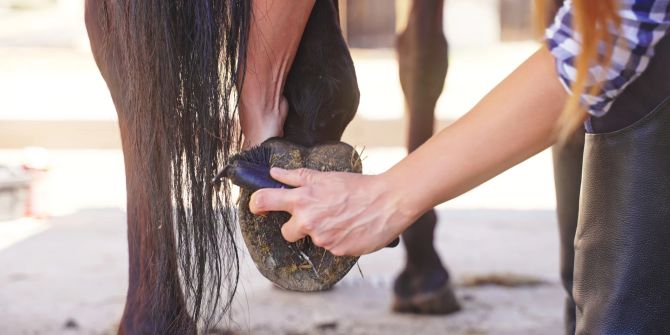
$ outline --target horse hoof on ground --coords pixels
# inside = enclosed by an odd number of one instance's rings
[[[423,284],[416,275],[413,277],[404,271],[396,280],[394,291],[394,300],[392,306],[392,311],[399,313],[406,313],[432,315],[444,315],[454,313],[460,310],[461,308],[447,276],[437,278],[439,285],[435,285],[435,278],[433,278],[433,283],[432,287],[426,287],[425,282]]]
[[[401,297],[396,295],[392,307],[392,311],[399,313],[426,314],[429,315],[444,315],[454,313],[460,310],[461,307],[456,298],[451,285],[448,283],[440,289],[436,291],[420,293],[407,297]]]

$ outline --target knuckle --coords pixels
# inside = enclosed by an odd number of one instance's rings
[[[311,203],[315,196],[315,192],[313,188],[313,187],[308,186],[304,186],[300,188],[299,198],[298,196],[296,199],[296,204],[297,204],[302,207],[308,207]]]
[[[295,199],[295,203],[296,207],[303,208],[308,207],[309,203],[309,199],[307,198],[308,194],[306,192],[304,195],[300,197]]]
[[[281,232],[283,237],[287,240],[288,240],[291,238],[292,238],[289,227],[289,225],[285,224],[281,227]]]
[[[310,220],[304,220],[304,219],[299,221],[300,225],[301,228],[306,232],[307,232],[311,233],[315,231],[316,226],[314,222]]]
[[[309,179],[311,175],[311,171],[308,169],[304,168],[300,168],[299,170],[298,168],[298,175],[301,180],[307,180]]]
[[[316,236],[311,236],[311,240],[313,244],[317,246],[322,247],[324,246],[323,240],[320,237]]]
[[[329,239],[318,236],[313,236],[312,239],[313,244],[320,247],[324,248],[328,249],[326,248],[330,245],[330,241]]]

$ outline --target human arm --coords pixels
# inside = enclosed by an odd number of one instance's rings
[[[436,135],[402,161],[383,174],[372,176],[333,172],[327,173],[308,170],[285,171],[273,169],[272,176],[279,181],[299,187],[290,190],[266,189],[255,192],[250,202],[250,210],[257,214],[270,211],[288,211],[293,216],[282,228],[282,234],[289,241],[295,241],[307,235],[311,236],[313,242],[337,255],[358,255],[372,252],[382,248],[395,238],[427,210],[437,204],[458,196],[551,145],[555,140],[556,123],[568,95],[558,80],[554,59],[546,48],[542,48],[518,68],[463,117]]]

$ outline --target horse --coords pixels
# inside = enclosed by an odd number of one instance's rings
[[[95,61],[108,87],[118,115],[126,175],[129,270],[127,296],[118,334],[195,334],[213,329],[229,311],[239,278],[239,257],[235,232],[234,201],[229,183],[222,183],[216,190],[208,181],[240,148],[242,139],[236,114],[239,88],[244,84],[245,57],[251,20],[251,0],[200,0],[178,1],[141,0],[85,0],[85,21]],[[358,108],[359,94],[353,62],[340,28],[337,0],[316,0],[283,92],[290,104],[284,130],[284,138],[305,147],[339,140]],[[443,0],[413,0],[406,29],[398,36],[397,47],[401,85],[406,98],[409,121],[408,151],[414,150],[433,134],[434,109],[443,87],[448,66],[448,45],[442,29]],[[402,235],[407,253],[407,264],[394,283],[394,311],[431,314],[448,314],[461,309],[450,285],[449,273],[432,244],[437,217],[431,209]]]

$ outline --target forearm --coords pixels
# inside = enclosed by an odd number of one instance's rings
[[[240,120],[242,131],[245,136],[245,147],[258,144],[269,137],[281,135],[282,130],[288,107],[282,94],[287,76],[293,61],[309,16],[316,0],[294,0],[290,1],[274,0],[253,0],[252,21],[249,36],[245,76],[240,98]]]
[[[544,47],[510,75],[465,116],[435,136],[390,170],[378,176],[368,176],[350,173],[322,172],[304,169],[290,171],[275,169],[271,171],[272,177],[296,189],[266,189],[255,192],[250,201],[250,210],[257,214],[272,211],[283,211],[291,213],[291,219],[282,226],[282,234],[290,242],[296,241],[307,235],[311,236],[313,242],[337,255],[361,255],[382,248],[400,234],[422,214],[435,205],[462,194],[503,171],[551,145],[555,140],[555,126],[568,96],[557,77],[553,56]]]
[[[466,115],[436,135],[405,159],[381,176],[387,183],[392,184],[402,202],[402,206],[413,215],[419,215],[434,206],[462,194],[555,143],[555,126],[568,96],[557,78],[554,60],[546,48],[542,48],[518,68],[491,92]]]

